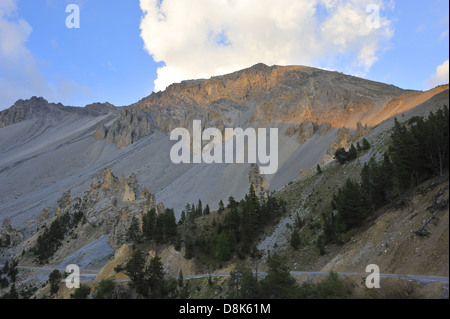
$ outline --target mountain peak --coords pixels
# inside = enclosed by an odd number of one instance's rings
[[[49,104],[47,100],[42,97],[34,96],[26,100],[20,99],[15,102],[14,105],[7,109],[0,112],[0,128],[23,121],[31,116],[36,115],[41,115],[46,114],[49,110]]]
[[[12,107],[15,108],[22,107],[27,108],[32,110],[35,109],[40,109],[47,108],[49,104],[49,102],[45,99],[46,98],[33,96],[29,99],[24,100],[22,99],[17,100]]]
[[[254,65],[247,69],[256,70],[267,70],[273,68],[263,63],[258,63]]]
[[[108,114],[117,110],[115,106],[107,102],[103,103],[94,103],[81,107],[64,106],[62,103],[49,103],[45,98],[33,96],[29,99],[24,100],[20,99],[15,102],[14,105],[7,109],[0,112],[0,128],[3,127],[21,122],[32,117],[38,117],[42,118],[46,117],[50,114],[70,114],[74,113],[83,115],[99,116]]]

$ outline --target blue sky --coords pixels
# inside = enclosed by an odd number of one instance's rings
[[[402,88],[424,90],[448,81],[449,37],[449,9],[447,1],[439,0],[424,1],[304,0],[248,0],[241,3],[206,0],[73,0],[0,0],[0,109],[9,108],[18,98],[26,99],[32,96],[43,96],[51,102],[61,102],[66,105],[82,106],[95,102],[109,102],[118,106],[129,105],[150,94],[154,90],[161,90],[171,83],[193,78],[205,78],[234,71],[261,62],[271,65],[299,64],[341,71],[377,81],[393,84]],[[80,7],[80,29],[66,28],[66,5],[74,3]],[[369,30],[363,23],[372,12],[365,11],[369,4],[375,4],[380,10],[380,25]]]

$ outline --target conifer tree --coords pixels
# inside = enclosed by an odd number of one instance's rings
[[[294,278],[290,275],[290,270],[286,262],[286,259],[277,254],[268,257],[267,264],[269,268],[267,275],[261,282],[261,288],[262,298],[271,298],[288,299],[297,298],[299,291],[299,287]]]
[[[221,214],[224,210],[224,204],[222,200],[220,200],[219,204],[218,213]]]
[[[317,164],[316,170],[318,174],[322,174],[322,170],[319,164]]]
[[[230,245],[228,237],[225,232],[226,231],[222,231],[217,240],[216,249],[216,256],[219,261],[228,261],[231,257],[231,252]]]
[[[154,239],[154,235],[156,220],[156,210],[157,209],[153,208],[151,210],[147,212],[148,213],[143,216],[143,233],[144,237],[150,240]]]
[[[150,290],[150,298],[165,298],[165,290],[164,271],[160,256],[156,256],[151,259],[149,266],[145,270],[146,279],[148,283]]]
[[[348,153],[348,159],[351,160],[356,159],[357,157],[357,151],[354,145],[352,143]]]
[[[301,240],[299,232],[298,233],[297,229],[294,229],[293,233],[291,235],[290,243],[292,247],[296,250],[298,249],[301,243]]]
[[[370,149],[371,145],[370,144],[366,138],[363,138],[362,143],[363,144],[361,148],[362,150],[366,150]]]

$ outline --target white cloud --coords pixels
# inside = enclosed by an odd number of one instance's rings
[[[26,99],[32,96],[44,96],[48,101],[61,102],[68,104],[76,95],[80,95],[86,96],[90,94],[90,90],[86,86],[81,86],[72,81],[64,79],[57,79],[56,84],[51,84],[46,77],[42,74],[32,53],[26,46],[26,42],[34,29],[27,22],[18,16],[17,0],[0,0],[0,110],[9,107],[18,99]]]
[[[155,91],[162,90],[172,83],[187,79],[204,78],[234,71],[259,63],[286,65],[292,64],[313,65],[331,69],[338,69],[350,73],[365,74],[375,62],[388,45],[393,33],[390,21],[381,16],[378,28],[369,27],[366,22],[368,15],[366,9],[369,4],[374,4],[382,10],[393,7],[391,2],[385,4],[382,0],[243,0],[140,0],[140,5],[144,14],[141,23],[141,35],[146,49],[156,62],[165,62],[158,70],[158,77],[155,83]]]
[[[49,90],[45,85],[46,82],[36,65],[36,63],[30,51],[26,48],[25,43],[32,32],[32,28],[26,21],[17,18],[17,8],[15,0],[4,0],[0,6],[0,86],[1,90],[0,99],[0,109],[8,107],[16,100],[33,91],[38,91],[49,94]]]
[[[447,60],[444,62],[436,68],[436,73],[432,76],[425,82],[424,87],[426,89],[432,88],[438,85],[443,84],[448,84],[449,82],[449,60]]]

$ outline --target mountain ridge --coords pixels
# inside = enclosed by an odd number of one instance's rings
[[[397,87],[347,75],[334,71],[327,71],[304,66],[267,66],[263,64],[258,64],[249,68],[232,73],[207,79],[185,81],[170,85],[165,91],[154,93],[125,108],[137,117],[144,119],[144,125],[139,127],[139,133],[134,132],[127,114],[123,112],[117,122],[116,127],[106,133],[106,139],[121,148],[133,143],[155,131],[169,132],[178,126],[191,130],[193,119],[202,120],[204,127],[216,127],[223,131],[224,127],[264,127],[272,123],[276,126],[283,124],[300,125],[307,119],[319,125],[328,124],[333,127],[343,127],[352,115],[379,109],[393,99],[409,91]]]
[[[201,200],[216,205],[219,193],[239,197],[246,191],[250,167],[240,165],[211,167],[207,165],[192,166],[171,164],[168,154],[170,150],[169,131],[179,126],[191,129],[193,120],[202,120],[202,125],[222,129],[226,127],[279,127],[279,172],[266,178],[271,191],[278,189],[300,175],[301,171],[313,169],[317,164],[325,164],[331,160],[336,147],[345,147],[365,134],[384,120],[413,108],[448,91],[448,84],[425,92],[401,90],[390,85],[380,85],[392,89],[394,93],[384,94],[375,106],[366,110],[365,104],[351,107],[345,101],[338,101],[337,110],[322,111],[329,106],[320,99],[321,85],[312,86],[312,97],[309,101],[302,86],[297,90],[286,88],[283,83],[280,90],[255,95],[262,103],[247,100],[240,104],[222,100],[224,96],[213,96],[211,104],[203,105],[195,104],[192,109],[171,104],[169,99],[164,100],[168,107],[159,107],[157,103],[149,113],[143,102],[126,107],[115,107],[109,104],[96,103],[84,108],[66,107],[49,103],[44,99],[33,98],[27,103],[38,102],[37,110],[54,108],[56,116],[42,116],[48,113],[26,115],[18,123],[0,128],[0,172],[4,179],[4,190],[0,198],[0,204],[6,217],[12,217],[13,212],[28,215],[29,210],[38,215],[43,208],[37,205],[50,205],[55,201],[39,194],[44,188],[66,190],[75,186],[80,193],[88,186],[85,181],[95,177],[99,170],[109,167],[117,174],[141,173],[144,185],[163,202],[179,211],[186,203],[185,198],[194,195],[186,179],[195,179],[202,175],[204,182],[210,176],[223,175],[225,182],[216,184],[209,180],[207,188],[203,182],[197,187],[205,187]],[[345,79],[356,85],[360,79],[350,76],[344,76],[337,72],[323,71],[303,66],[273,67],[258,65],[224,76],[214,77],[212,82],[203,79],[201,83],[217,83],[225,78],[247,80],[250,72],[256,77],[261,73],[283,72],[288,75],[286,82],[292,77],[296,81],[300,78],[296,72],[317,72],[333,79]],[[176,189],[169,185],[176,181],[182,189],[183,197],[174,197]],[[296,116],[280,118],[290,105]],[[374,81],[360,80],[370,87],[362,89],[366,94]],[[172,86],[197,85],[195,80]],[[346,120],[327,121],[340,114]],[[307,83],[313,81],[309,75],[301,73]],[[322,107],[315,111],[308,103]],[[24,186],[17,179],[31,181]],[[165,94],[161,92],[152,94],[149,98]],[[0,117],[5,115],[6,110],[0,113]],[[235,179],[245,183],[241,186]],[[373,99],[378,97],[372,91]],[[27,102],[22,100],[18,106]]]
[[[204,126],[215,127],[223,130],[225,126],[267,126],[270,122],[300,125],[305,119],[314,122],[318,125],[325,124],[335,127],[343,127],[352,114],[366,112],[383,105],[409,91],[391,85],[342,74],[336,71],[330,71],[304,66],[270,66],[260,63],[251,67],[231,73],[206,79],[190,80],[172,84],[165,90],[150,95],[128,106],[117,108],[108,103],[96,103],[88,105],[83,108],[65,107],[61,104],[48,103],[45,99],[33,97],[29,100],[19,100],[11,108],[0,112],[0,127],[16,123],[36,114],[42,116],[42,112],[49,110],[59,112],[80,112],[95,116],[104,115],[110,111],[118,115],[115,123],[109,127],[101,128],[102,132],[97,133],[95,138],[104,139],[122,148],[134,143],[156,131],[169,132],[176,127],[184,127],[191,129],[193,119],[203,120]]]

